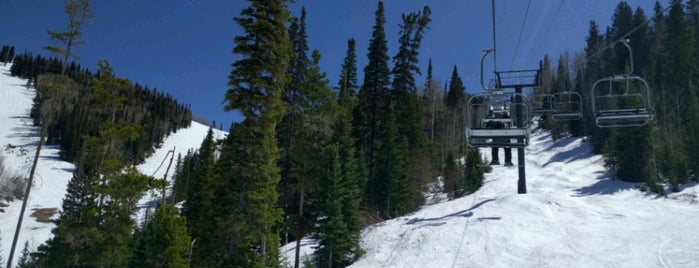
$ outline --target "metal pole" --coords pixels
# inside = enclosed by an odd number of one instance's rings
[[[25,193],[16,228],[12,244],[7,262],[7,268],[12,268],[12,263],[13,257],[16,247],[18,241],[18,237],[20,232],[26,207],[28,201],[31,188],[33,183],[33,179],[39,158],[42,145],[44,141],[44,135],[42,129],[40,139],[30,173],[25,191]]]
[[[526,185],[525,162],[524,155],[524,147],[517,148],[518,164],[518,194],[527,194]],[[518,85],[515,89],[516,97],[515,95],[516,111],[516,123],[518,128],[521,128],[525,126],[524,122],[524,118],[523,109],[524,108],[522,94],[522,87]],[[524,144],[524,138],[518,138],[518,144]]]

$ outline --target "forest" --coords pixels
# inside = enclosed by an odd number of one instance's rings
[[[396,55],[388,55],[383,2],[377,2],[366,66],[357,66],[358,51],[354,39],[349,37],[338,85],[332,85],[319,64],[322,55],[308,42],[305,8],[298,14],[291,15],[284,0],[265,1],[254,0],[234,20],[245,33],[235,37],[233,52],[241,57],[233,63],[224,100],[226,110],[239,110],[245,119],[233,123],[225,140],[215,140],[211,129],[199,149],[178,156],[169,198],[144,224],[132,221],[136,203],[147,189],[166,187],[152,177],[137,172],[132,166],[148,157],[167,135],[191,123],[191,110],[166,94],[115,76],[108,61],[100,61],[94,73],[71,61],[71,39],[76,37],[91,18],[88,0],[68,0],[65,13],[78,22],[71,31],[51,36],[61,45],[53,47],[54,59],[28,53],[14,55],[14,47],[3,46],[1,61],[12,62],[12,75],[26,78],[38,90],[31,116],[48,144],[60,145],[62,158],[77,165],[51,238],[34,253],[24,252],[20,267],[281,267],[279,245],[295,242],[298,247],[302,237],[312,237],[320,242],[313,259],[301,264],[298,250],[291,264],[295,267],[345,267],[363,255],[359,242],[362,228],[416,211],[434,189],[452,199],[475,192],[483,183],[483,177],[490,169],[478,149],[467,146],[464,133],[469,94],[455,65],[448,83],[442,85],[433,79],[432,62],[418,63],[421,43],[429,33],[432,13],[429,7],[402,15]],[[583,107],[592,106],[591,89],[597,80],[632,70],[650,85],[654,120],[643,126],[601,129],[594,122],[595,115],[586,107],[581,120],[562,122],[539,116],[539,127],[552,132],[552,138],[581,137],[592,143],[596,154],[604,154],[605,164],[621,180],[641,183],[644,189],[660,196],[699,179],[699,107],[698,70],[699,0],[656,5],[650,13],[621,0],[614,11],[610,26],[603,30],[591,20],[584,51],[563,53],[555,60],[548,55],[541,60],[540,81],[532,95],[571,91],[581,94]],[[626,38],[633,49],[633,61],[622,42]],[[415,84],[425,67],[425,84]],[[363,67],[363,81],[359,81],[359,67]]]

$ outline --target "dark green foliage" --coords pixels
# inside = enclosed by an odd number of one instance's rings
[[[464,85],[458,73],[456,66],[455,65],[450,79],[448,91],[445,97],[446,109],[445,123],[446,129],[445,140],[445,150],[456,156],[462,154],[463,145],[465,144],[463,132],[465,128],[464,124],[465,120],[465,115],[464,106],[468,97],[466,94]]]
[[[12,47],[10,47],[9,53],[8,55],[7,62],[12,62],[14,59],[15,53],[15,49],[13,45]]]
[[[623,180],[645,183],[652,192],[664,194],[662,183],[667,183],[676,191],[681,184],[696,180],[697,161],[699,144],[697,140],[699,113],[697,98],[697,56],[699,52],[696,39],[699,28],[699,1],[689,0],[684,6],[681,1],[674,1],[666,8],[656,1],[652,17],[647,18],[644,11],[637,7],[635,11],[625,2],[620,2],[615,9],[611,27],[601,35],[595,22],[591,22],[585,50],[586,61],[583,68],[576,67],[576,88],[589,88],[597,79],[614,74],[627,73],[633,66],[633,74],[645,78],[651,88],[653,105],[656,120],[643,127],[601,129],[594,125],[594,116],[586,111],[584,124],[580,128],[583,134],[591,136],[594,152],[605,154],[606,164]],[[625,47],[617,42],[621,37],[629,38],[633,50],[634,66],[630,65],[628,52]],[[582,90],[585,108],[590,106],[591,97]],[[635,85],[628,89],[632,92],[640,90]],[[605,49],[605,45],[613,45],[612,49]],[[636,29],[632,34],[627,35],[632,29]],[[654,22],[645,24],[650,18]]]
[[[148,189],[164,187],[164,183],[137,172],[134,166],[127,166],[128,154],[124,153],[130,144],[137,139],[142,131],[139,126],[117,119],[115,112],[123,101],[108,102],[121,97],[111,95],[107,91],[115,85],[126,84],[123,80],[116,79],[111,75],[108,64],[100,64],[102,74],[92,82],[95,102],[103,104],[93,109],[106,120],[94,134],[81,136],[82,142],[73,177],[69,183],[63,206],[63,211],[53,231],[54,236],[44,245],[40,246],[37,255],[37,264],[43,267],[67,267],[126,266],[132,252],[129,248],[134,224],[132,218],[138,201]],[[58,76],[41,83],[49,83],[46,93],[51,101],[62,92],[71,92],[75,83],[65,76]],[[51,102],[44,102],[38,110],[43,122],[47,123],[55,120],[51,115],[56,106],[50,106]]]
[[[378,188],[382,190],[377,203],[380,213],[386,217],[390,218],[399,216],[411,211],[417,207],[413,195],[415,191],[415,186],[410,175],[410,169],[408,141],[406,137],[398,133],[394,105],[390,104],[388,112],[385,114],[386,118],[382,119],[386,126],[382,128],[381,136],[383,143],[379,151],[379,155],[377,158],[377,165],[383,168],[377,171]]]
[[[60,70],[60,62],[56,60],[48,60],[40,56],[33,57],[26,53],[17,57],[11,69],[12,74],[37,81],[37,92],[31,114],[36,125],[42,124],[47,130],[47,143],[58,145],[61,149],[60,155],[65,160],[74,162],[83,145],[83,136],[96,134],[105,122],[113,122],[117,119],[142,126],[139,138],[128,143],[123,153],[130,163],[138,163],[144,160],[162,141],[164,137],[182,127],[188,127],[191,123],[191,112],[187,106],[177,103],[171,96],[132,84],[127,80],[114,77],[108,64],[104,62],[105,71],[100,72],[100,76],[114,82],[95,83],[99,78],[74,63],[70,64],[66,72],[67,76],[52,75]],[[107,70],[111,74],[104,74]]]
[[[25,241],[23,249],[21,253],[21,255],[18,261],[17,268],[28,268],[33,267],[32,258],[31,260],[31,254],[28,241]],[[1,258],[0,260],[0,266],[2,263]]]
[[[444,191],[449,199],[452,199],[460,197],[458,194],[460,192],[460,187],[462,183],[463,179],[463,167],[458,163],[454,157],[453,152],[449,152],[445,161],[445,164],[443,176]]]
[[[187,233],[185,218],[181,217],[175,207],[171,204],[166,204],[158,209],[154,217],[143,230],[136,233],[140,243],[139,249],[143,251],[133,255],[130,265],[132,267],[190,267],[188,254],[190,243],[190,238]]]
[[[364,69],[364,80],[358,95],[359,102],[355,109],[354,120],[355,124],[354,134],[357,141],[359,150],[364,153],[363,157],[368,174],[367,191],[367,204],[372,210],[382,206],[376,198],[381,192],[379,179],[377,175],[379,167],[377,164],[378,152],[380,144],[379,139],[379,129],[382,124],[381,120],[387,108],[388,89],[390,84],[390,71],[388,65],[388,48],[384,26],[386,19],[384,13],[383,3],[379,0],[375,14],[375,21],[368,51],[368,62]]]
[[[355,40],[351,37],[347,42],[347,51],[342,66],[342,68],[338,85],[339,90],[338,97],[338,103],[346,103],[352,107],[356,104],[357,98],[357,90],[359,89],[357,77],[356,54]]]
[[[216,145],[213,136],[213,129],[210,128],[197,153],[193,157],[188,155],[191,163],[185,168],[189,169],[189,177],[185,186],[186,201],[183,207],[183,214],[187,219],[187,228],[188,234],[199,242],[198,246],[193,249],[192,256],[192,265],[204,267],[216,264],[215,260],[209,259],[209,252],[213,251],[210,247],[215,239],[215,233],[211,231],[211,221],[215,218],[214,203],[214,195],[216,184],[214,180],[215,176],[215,155]]]
[[[0,63],[4,63],[9,62],[9,47],[10,46],[4,45],[0,51]]]
[[[233,63],[233,69],[229,77],[229,89],[225,96],[227,110],[239,110],[245,118],[242,122],[234,123],[224,145],[218,168],[222,184],[216,198],[226,214],[220,216],[218,232],[221,237],[224,263],[231,266],[254,267],[279,267],[279,241],[276,229],[282,218],[282,211],[278,206],[278,195],[277,188],[280,178],[280,172],[277,165],[280,155],[275,133],[276,126],[285,114],[286,106],[281,98],[286,81],[286,73],[292,51],[285,24],[288,20],[289,14],[284,1],[251,1],[250,7],[244,9],[235,20],[245,33],[234,38],[236,45],[232,52],[240,55],[240,59]]]

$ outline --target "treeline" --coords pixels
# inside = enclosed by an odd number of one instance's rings
[[[677,0],[664,7],[657,1],[649,15],[639,7],[634,9],[625,1],[619,2],[614,12],[611,25],[606,29],[600,29],[596,22],[591,21],[584,51],[571,56],[567,54],[560,56],[555,72],[548,57],[544,58],[542,74],[545,80],[541,89],[545,92],[572,90],[583,95],[584,120],[567,123],[558,123],[548,120],[543,126],[554,131],[554,138],[566,135],[590,136],[595,153],[604,153],[606,166],[616,173],[620,179],[632,182],[643,182],[654,192],[665,193],[662,184],[666,183],[676,192],[681,184],[699,181],[699,99],[699,45],[696,40],[699,35],[699,0],[681,1]],[[649,84],[655,119],[644,127],[600,128],[595,126],[594,116],[591,111],[591,87],[599,79],[629,72],[632,66],[634,71],[633,75],[641,76]],[[633,67],[627,48],[619,42],[622,38],[628,39],[633,51]],[[630,88],[631,93],[639,92],[640,88]]]
[[[15,50],[14,46],[4,45],[0,51],[0,63],[6,64],[12,62],[15,56]]]
[[[145,100],[128,89],[135,88],[127,80],[115,77],[108,63],[100,61],[100,72],[81,81],[79,67],[48,60],[52,65],[43,68],[65,72],[66,76],[51,74],[25,75],[37,84],[43,102],[34,109],[47,133],[57,133],[48,140],[62,144],[75,134],[62,127],[75,117],[93,121],[76,121],[70,128],[84,128],[82,144],[69,143],[64,148],[66,157],[73,157],[77,163],[53,237],[32,254],[31,263],[43,267],[281,267],[280,244],[295,241],[298,249],[304,236],[319,240],[316,256],[306,262],[321,266],[341,267],[349,265],[363,253],[359,243],[361,229],[367,225],[413,212],[424,204],[429,189],[439,189],[437,193],[456,198],[476,190],[483,182],[484,167],[478,149],[466,147],[463,135],[464,105],[468,96],[456,69],[444,87],[432,79],[432,65],[427,63],[427,84],[417,86],[416,77],[421,74],[418,59],[420,46],[431,20],[429,7],[402,16],[398,51],[390,58],[384,27],[386,21],[382,2],[378,2],[375,24],[368,50],[369,62],[364,68],[364,82],[359,84],[355,39],[349,39],[338,85],[334,89],[320,66],[320,52],[309,49],[305,8],[298,17],[291,18],[284,0],[255,0],[234,19],[245,33],[236,37],[233,51],[241,56],[233,65],[224,102],[227,110],[238,110],[244,117],[244,121],[233,123],[225,140],[215,141],[211,130],[199,149],[178,158],[171,195],[162,200],[156,213],[139,226],[130,217],[135,211],[135,202],[146,190],[165,186],[152,178],[140,174],[129,166],[139,139],[147,139],[149,124],[131,122],[127,118],[153,118],[158,116],[131,109],[131,103]],[[297,250],[294,266],[299,268],[300,254]],[[83,100],[81,106],[69,104],[71,100]],[[174,208],[174,202],[182,202],[181,212]],[[40,69],[20,65],[27,72]],[[104,122],[95,128],[90,124]]]
[[[305,8],[298,17],[287,18],[283,1],[251,1],[256,8],[245,9],[236,20],[245,31],[245,35],[237,37],[234,51],[244,57],[234,63],[226,96],[227,109],[238,109],[246,117],[242,122],[234,123],[226,140],[215,141],[211,130],[199,149],[178,157],[171,201],[184,201],[182,212],[186,219],[189,237],[196,240],[190,263],[193,267],[237,266],[246,267],[279,267],[279,244],[294,241],[299,249],[303,237],[314,237],[320,242],[316,255],[306,262],[321,266],[342,267],[350,264],[363,253],[359,245],[360,231],[364,226],[412,212],[424,204],[429,189],[436,188],[452,199],[474,191],[482,184],[485,169],[478,149],[466,147],[463,136],[464,106],[468,96],[456,69],[444,87],[432,78],[432,65],[427,63],[427,83],[416,85],[416,77],[421,74],[418,59],[420,44],[431,20],[429,7],[402,16],[398,52],[389,58],[384,25],[386,21],[382,2],[377,2],[376,19],[368,51],[369,62],[364,68],[364,82],[359,84],[356,41],[349,39],[338,84],[334,89],[319,66],[320,52],[309,49]],[[274,14],[258,21],[248,19],[257,13]],[[293,267],[299,267],[302,255],[297,250]],[[261,55],[276,56],[260,61]]]
[[[131,163],[139,163],[152,153],[154,147],[159,147],[165,137],[180,128],[191,125],[192,114],[188,106],[179,103],[169,95],[131,82],[125,79],[113,77],[113,83],[100,86],[99,80],[106,76],[113,76],[113,71],[107,62],[99,62],[105,69],[94,74],[74,62],[67,65],[64,76],[60,75],[62,63],[59,59],[25,53],[15,57],[11,70],[12,75],[28,79],[28,83],[35,85],[36,90],[31,116],[36,126],[42,126],[45,130],[47,144],[60,145],[60,155],[63,160],[75,162],[83,149],[85,136],[97,135],[105,124],[122,121],[140,126],[139,138],[128,142],[123,152],[125,158]]]

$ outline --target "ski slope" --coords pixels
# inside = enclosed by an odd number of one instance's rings
[[[350,267],[699,267],[699,207],[697,193],[699,186],[693,185],[665,198],[639,191],[640,185],[613,180],[613,176],[603,168],[602,156],[592,154],[589,144],[580,139],[569,138],[553,142],[547,132],[533,133],[530,145],[525,149],[527,194],[517,194],[518,167],[496,166],[486,177],[484,186],[474,194],[458,199],[424,207],[418,212],[369,227],[363,231],[361,244],[366,254]],[[491,149],[485,148],[481,153],[489,158]],[[513,162],[517,164],[517,152],[513,149]]]
[[[32,121],[29,115],[35,90],[26,86],[28,80],[10,76],[9,71],[10,65],[4,66],[0,65],[0,152],[5,158],[5,165],[10,171],[28,176],[39,138],[37,127],[32,126]],[[51,236],[51,230],[55,224],[37,222],[35,218],[30,216],[32,209],[43,208],[56,208],[60,211],[67,184],[75,167],[70,163],[59,160],[57,147],[43,146],[26,210],[24,214],[22,227],[13,259],[14,264],[18,261],[25,241],[29,242],[30,250],[34,250]],[[168,173],[168,180],[171,180],[178,154],[185,155],[188,150],[199,148],[208,131],[209,127],[193,121],[189,128],[181,129],[167,137],[160,148],[142,164],[136,167],[141,173],[163,179],[170,159],[169,151],[174,150],[175,159]],[[5,212],[0,212],[0,233],[2,240],[0,244],[0,254],[3,262],[7,262],[21,207],[22,200],[15,200],[3,208]],[[139,207],[147,208],[149,202],[156,193],[151,193],[144,196]],[[214,130],[214,138],[219,139],[225,137],[226,133],[219,130]],[[136,216],[138,220],[143,214],[144,210],[140,210]],[[58,213],[53,218],[58,218]]]

